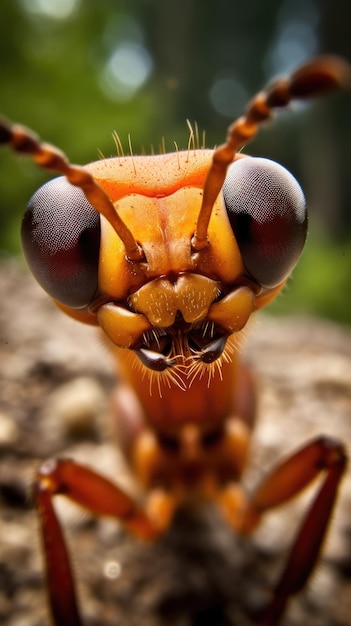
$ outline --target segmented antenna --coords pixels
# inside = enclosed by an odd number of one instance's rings
[[[256,135],[261,125],[272,116],[273,110],[285,107],[293,100],[302,100],[322,95],[341,87],[351,87],[351,67],[345,60],[334,56],[320,56],[305,64],[288,77],[278,79],[271,84],[263,91],[257,94],[249,103],[242,117],[238,118],[228,129],[226,142],[214,151],[212,162],[205,183],[202,204],[199,214],[195,233],[192,240],[193,251],[200,251],[208,245],[207,232],[213,206],[224,182],[228,166],[232,163],[236,153],[241,148]]]
[[[96,211],[105,217],[112,226],[123,243],[126,250],[126,256],[133,261],[140,261],[143,257],[143,251],[134,238],[131,232],[116,211],[112,202],[104,190],[87,170],[80,166],[72,165],[64,153],[54,146],[41,141],[39,137],[31,131],[23,126],[16,124],[12,125],[4,119],[0,119],[0,143],[10,145],[13,150],[22,154],[30,155],[35,162],[42,168],[63,174],[71,184],[80,188]]]

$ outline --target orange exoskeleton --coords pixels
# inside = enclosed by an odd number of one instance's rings
[[[284,570],[259,621],[264,626],[279,624],[289,598],[302,588],[316,564],[346,463],[345,447],[338,441],[320,436],[279,464],[249,496],[239,484],[246,460],[254,418],[252,410],[252,385],[249,373],[240,363],[238,353],[241,332],[254,312],[272,301],[284,286],[301,253],[306,238],[307,220],[304,196],[299,184],[285,168],[269,159],[249,157],[237,152],[253,137],[275,109],[287,106],[291,100],[308,98],[344,85],[350,78],[349,65],[336,57],[318,57],[285,79],[279,79],[251,101],[242,117],[229,128],[226,143],[213,151],[199,148],[154,156],[122,156],[101,160],[83,167],[71,165],[59,150],[42,142],[26,128],[1,121],[0,140],[19,152],[29,154],[42,167],[64,174],[41,187],[31,199],[21,225],[24,254],[36,279],[65,313],[82,322],[100,326],[116,357],[125,382],[116,396],[118,419],[123,422],[125,455],[145,491],[145,503],[138,503],[113,483],[73,461],[62,459],[42,463],[33,486],[44,546],[51,613],[55,626],[81,624],[68,552],[52,502],[55,494],[61,493],[97,514],[117,517],[136,535],[153,540],[170,525],[175,510],[191,497],[215,501],[237,533],[251,533],[265,511],[291,499],[315,478],[320,477],[320,488],[299,529]]]

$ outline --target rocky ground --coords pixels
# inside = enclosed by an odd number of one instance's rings
[[[0,267],[0,495],[0,622],[10,626],[45,626],[49,624],[36,519],[30,497],[30,486],[34,471],[40,460],[53,455],[68,455],[99,469],[128,488],[131,483],[111,435],[109,424],[109,396],[114,384],[112,362],[92,329],[71,320],[58,311],[30,278],[14,263]],[[130,626],[243,626],[250,623],[246,615],[270,583],[275,580],[305,502],[311,495],[310,490],[304,498],[268,516],[256,534],[247,541],[236,537],[214,510],[179,515],[169,533],[155,545],[144,544],[129,537],[120,525],[110,520],[96,520],[63,501],[59,503],[60,514],[67,528],[77,574],[84,623],[88,626],[108,626],[126,624]],[[259,378],[259,420],[253,442],[252,463],[245,476],[248,486],[277,459],[317,434],[330,434],[349,443],[351,438],[351,331],[323,321],[296,318],[279,320],[261,316],[252,331],[246,350]],[[283,626],[348,626],[351,622],[351,480],[349,471],[343,483],[328,540],[320,566],[305,592],[292,602]]]

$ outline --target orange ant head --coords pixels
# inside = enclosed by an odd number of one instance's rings
[[[164,370],[193,358],[209,364],[221,357],[230,335],[242,329],[253,311],[271,301],[281,289],[300,256],[306,237],[307,219],[303,194],[293,176],[282,166],[269,160],[241,155],[237,151],[256,134],[261,124],[271,116],[273,108],[285,106],[292,100],[326,92],[349,79],[349,67],[335,57],[320,57],[300,69],[289,78],[278,80],[250,102],[243,116],[229,128],[226,143],[213,151],[197,149],[149,157],[118,157],[99,161],[83,168],[70,165],[62,154],[52,147],[40,143],[28,133],[12,130],[11,141],[18,151],[30,152],[42,166],[60,171],[66,176],[47,183],[33,196],[23,220],[22,233],[23,248],[30,267],[38,281],[67,313],[82,321],[100,325],[115,345],[134,350],[144,364],[155,370]]]

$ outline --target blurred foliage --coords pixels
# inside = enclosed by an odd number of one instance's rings
[[[299,262],[282,293],[268,309],[271,314],[309,314],[337,320],[345,324],[351,324],[351,316],[348,298],[351,282],[351,241],[340,242],[332,241],[324,235],[318,238],[315,234],[311,236]]]
[[[209,148],[223,140],[226,127],[241,111],[247,99],[273,76],[290,70],[308,57],[320,52],[333,52],[351,59],[351,40],[349,36],[351,5],[340,0],[248,0],[244,3],[233,0],[219,0],[214,4],[207,0],[57,0],[2,0],[0,11],[1,86],[0,111],[11,119],[33,127],[42,137],[63,149],[73,162],[84,163],[98,159],[98,149],[106,156],[116,153],[111,131],[117,130],[125,147],[130,132],[134,151],[158,149],[165,136],[167,150],[173,150],[173,140],[182,148],[187,146],[188,132],[185,119],[197,120],[200,130],[206,129],[206,143]],[[284,113],[248,147],[247,152],[270,157],[285,165],[296,175],[305,191],[310,209],[318,225],[289,289],[285,291],[286,302],[291,311],[290,296],[301,308],[351,322],[351,313],[346,309],[351,276],[351,216],[349,208],[350,97],[337,95],[307,107],[297,107],[294,114]],[[19,225],[23,208],[34,190],[49,176],[27,161],[3,149],[0,153],[0,247],[4,254],[19,252]]]

